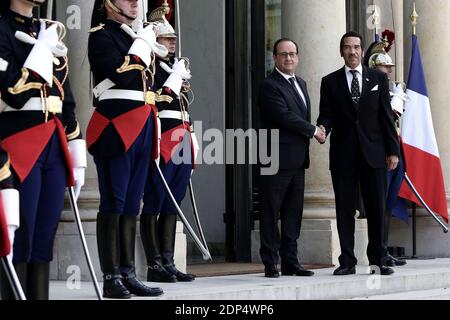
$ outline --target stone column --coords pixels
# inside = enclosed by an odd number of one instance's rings
[[[346,11],[345,0],[326,0],[322,1],[306,0],[282,0],[282,36],[291,38],[298,43],[300,50],[300,65],[297,73],[307,82],[309,95],[311,99],[312,113],[311,121],[315,124],[319,111],[320,90],[321,78],[343,66],[343,61],[339,52],[340,39],[346,31]],[[310,149],[311,166],[307,171],[304,215],[301,236],[299,240],[299,252],[302,262],[319,263],[337,263],[337,258],[340,252],[337,234],[334,205],[334,198],[329,169],[329,143],[320,146],[313,138]],[[365,221],[357,220],[358,225],[364,226]],[[364,248],[364,242],[360,242]],[[361,251],[357,248],[357,252]]]
[[[82,132],[84,140],[86,137],[86,127],[93,112],[91,87],[90,68],[87,53],[88,40],[90,27],[91,17],[94,1],[70,0],[61,0],[56,3],[57,15],[57,19],[65,24],[67,30],[67,34],[64,41],[68,48],[69,66],[69,78],[72,90],[76,103],[76,113]],[[82,218],[85,223],[94,223],[97,215],[99,198],[96,169],[91,155],[87,154],[88,166],[86,170],[85,183],[78,200],[79,207]],[[70,212],[64,212],[62,221],[73,221],[73,214]],[[95,228],[90,232],[88,227],[87,233],[91,236],[93,241],[95,241]]]
[[[328,0],[324,1],[304,0],[283,0],[282,7],[282,35],[293,39],[298,43],[300,50],[300,61],[297,73],[307,82],[308,90],[311,100],[312,112],[311,121],[315,124],[319,111],[319,100],[321,78],[331,72],[339,68],[344,64],[339,52],[339,42],[341,37],[346,31],[346,23],[345,0]],[[328,144],[320,145],[312,139],[311,148],[311,165],[307,172],[307,179],[306,184],[308,192],[332,192],[331,181],[328,166]]]
[[[67,29],[67,34],[64,40],[69,50],[69,77],[73,94],[77,103],[76,114],[85,138],[86,128],[89,120],[94,110],[92,106],[92,101],[90,71],[90,67],[87,55],[87,47],[93,3],[93,1],[73,0],[60,0],[57,4],[57,19],[65,24]],[[97,188],[97,179],[95,166],[90,155],[88,155],[88,166],[86,174],[86,184],[82,191],[80,201],[82,202],[94,196],[90,194],[92,190]]]
[[[70,0],[53,1],[56,8],[56,18],[66,26],[67,32],[64,42],[68,46],[69,68],[69,80],[76,104],[76,113],[84,139],[87,125],[93,111],[90,88],[90,68],[87,56],[87,43],[89,34],[91,14],[94,1]],[[90,279],[87,267],[72,212],[68,203],[61,219],[54,245],[54,257],[51,268],[51,278],[56,279],[65,279],[72,274],[80,273],[82,279],[86,280]],[[85,235],[95,269],[99,272],[99,268],[96,241],[95,223],[99,198],[95,166],[90,155],[88,153],[88,166],[86,172],[86,180],[78,201],[78,205],[83,224]]]

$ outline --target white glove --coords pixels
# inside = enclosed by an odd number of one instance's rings
[[[402,115],[404,111],[404,104],[408,99],[408,97],[404,91],[402,87],[401,83],[394,84],[394,85],[392,89],[391,108],[400,115]]]
[[[53,83],[52,76],[53,78],[53,52],[58,50],[58,46],[59,42],[56,23],[52,25],[48,28],[46,28],[46,23],[41,20],[41,28],[37,40],[26,35],[22,32],[17,31],[15,37],[22,41],[29,43],[33,42],[34,45],[24,64],[25,68],[32,70],[39,74],[51,87]]]
[[[56,45],[57,46],[52,45],[51,48],[52,53],[57,57],[66,57],[67,55],[68,49],[63,42],[59,41],[59,35],[58,37],[58,41]],[[38,39],[35,38],[25,33],[20,31],[16,31],[15,36],[17,39],[25,43],[32,44],[30,45],[35,45],[41,36],[39,33]],[[41,21],[41,29],[46,26],[46,22],[45,21]],[[55,24],[50,27],[55,27],[56,25],[56,33],[58,26]],[[49,27],[47,30],[51,29]]]
[[[14,242],[14,238],[16,229],[20,227],[20,215],[19,198],[19,194],[18,190],[14,189],[4,189],[0,191],[2,195],[3,204],[4,210],[6,217],[9,239],[12,247]],[[12,253],[7,257],[10,259],[12,258]]]
[[[192,78],[190,70],[187,70],[185,61],[186,60],[182,59],[175,58],[175,61],[171,69],[165,62],[164,64],[161,60],[160,65],[164,70],[170,74],[175,73],[181,76],[184,80],[188,80]]]
[[[405,94],[405,92],[404,91],[401,83],[394,83],[393,85],[392,92],[395,94]]]
[[[193,160],[194,164],[193,162],[194,165],[200,148],[196,137],[195,132],[191,132],[191,137],[193,146],[193,150],[194,154]]]
[[[170,74],[163,86],[170,88],[177,96],[179,96],[181,89],[183,81],[191,78],[191,72],[186,69],[186,65],[184,60],[180,59],[176,59],[171,69],[168,65],[163,62],[159,63],[161,67]]]
[[[1,58],[0,59],[0,71],[6,71],[8,67],[8,62],[5,60]]]
[[[68,145],[72,161],[73,167],[73,172],[75,180],[74,192],[75,196],[75,200],[77,200],[80,194],[82,186],[84,186],[85,182],[85,169],[87,166],[86,148],[86,144],[85,140],[79,139],[68,141]]]
[[[128,54],[132,54],[137,56],[141,58],[144,63],[149,67],[151,60],[151,53],[152,51],[156,54],[162,57],[167,56],[168,52],[167,48],[160,44],[156,40],[156,36],[153,28],[153,24],[149,24],[144,28],[142,20],[137,21],[136,33],[127,25],[122,23],[121,28],[131,36],[135,40],[129,50]]]
[[[75,182],[74,191],[75,201],[77,200],[80,194],[81,190],[85,183],[85,168],[83,167],[75,167],[74,166],[73,171]]]

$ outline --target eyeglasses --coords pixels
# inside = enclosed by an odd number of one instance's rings
[[[277,53],[277,55],[285,59],[289,58],[288,57],[288,56],[292,59],[296,58],[299,55],[295,52],[279,52],[281,53]]]
[[[343,45],[343,50],[346,51],[353,49],[357,51],[358,50],[362,49],[362,46],[360,45]]]

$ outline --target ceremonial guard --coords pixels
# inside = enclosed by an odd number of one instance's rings
[[[97,237],[100,262],[104,280],[103,285],[103,296],[110,298],[130,298],[131,294],[142,296],[155,296],[163,293],[162,288],[151,288],[146,286],[136,278],[135,263],[136,218],[139,212],[146,179],[150,167],[150,161],[158,157],[157,142],[158,135],[157,114],[153,85],[155,68],[154,55],[167,56],[167,50],[157,43],[152,25],[143,25],[142,21],[138,21],[136,33],[130,28],[138,13],[138,0],[96,0],[92,18],[92,28],[89,36],[88,55],[93,75],[95,88],[93,89],[95,110],[89,123],[87,131],[88,150],[93,156],[97,168],[100,196],[100,206],[97,218]]]
[[[394,36],[392,32],[387,30],[382,34],[386,37],[381,41],[372,43],[367,50],[364,63],[368,67],[379,70],[387,74],[388,78],[391,80],[394,64],[391,58],[387,53],[393,44]],[[396,206],[397,196],[403,180],[403,174],[404,170],[402,157],[400,156],[399,164],[396,169],[387,172],[387,193],[386,208],[384,216],[383,241],[383,245],[387,252],[390,223],[393,210]],[[402,83],[397,83],[390,80],[390,85],[391,107],[393,112],[394,120],[398,133],[400,133],[400,119],[404,111],[403,106],[407,99]],[[406,260],[396,258],[388,253],[386,259],[386,266],[401,266],[406,264]],[[392,39],[390,42],[388,38]]]
[[[84,172],[86,165],[85,143],[81,138],[80,128],[75,116],[75,104],[68,81],[68,72],[67,49],[62,42],[65,30],[61,23],[35,19],[32,15],[34,8],[43,4],[46,0],[3,0],[0,4],[0,57],[7,62],[7,70],[0,75],[1,100],[0,111],[0,136],[2,148],[8,152],[14,186],[18,188],[20,195],[20,227],[15,233],[13,252],[13,262],[23,288],[28,299],[35,300],[48,299],[49,291],[49,263],[52,259],[54,239],[62,210],[64,206],[64,197],[66,186],[75,186],[76,198],[84,182]],[[12,298],[10,289],[6,282],[2,280],[2,299]]]
[[[156,63],[155,88],[157,92],[156,101],[161,122],[160,165],[161,171],[179,206],[185,195],[194,165],[194,147],[196,143],[188,110],[189,104],[188,96],[189,86],[187,80],[191,78],[187,59],[174,57],[177,43],[177,36],[173,28],[163,15],[159,17],[152,13],[152,18],[158,20],[156,28],[157,41],[168,49],[169,53],[167,57],[156,57]],[[146,185],[144,196],[144,205],[140,221],[141,236],[148,264],[147,280],[158,282],[192,281],[196,278],[191,274],[185,274],[178,270],[174,263],[175,236],[176,232],[177,212],[162,183],[157,171],[150,171]],[[162,12],[161,7],[154,11]]]
[[[8,256],[9,259],[13,258],[11,252],[15,231],[19,226],[20,221],[19,204],[19,193],[14,187],[13,179],[10,168],[10,160],[8,154],[1,147],[1,140],[0,143],[0,227],[1,231],[0,240],[0,257]],[[8,62],[0,57],[0,77],[3,77],[8,66]],[[6,281],[3,277],[0,281]]]

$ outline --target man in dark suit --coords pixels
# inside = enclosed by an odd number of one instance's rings
[[[383,231],[383,215],[385,207],[386,166],[390,171],[396,168],[399,158],[399,145],[390,104],[388,80],[385,74],[379,71],[362,66],[361,61],[363,54],[363,41],[360,34],[348,31],[341,39],[340,52],[345,61],[345,66],[323,78],[321,86],[320,113],[317,123],[327,134],[331,133],[330,146],[330,167],[335,195],[337,224],[341,249],[339,260],[340,266],[334,271],[334,275],[354,274],[357,261],[354,254],[355,208],[356,185],[360,181],[362,196],[367,217],[369,242],[367,250],[370,265],[377,266],[381,275],[389,275],[393,273],[393,269],[383,266],[387,251],[382,247]]]
[[[314,137],[320,141],[325,141],[325,132],[310,123],[311,113],[311,107],[305,81],[294,74],[299,61],[298,46],[293,40],[282,38],[274,44],[273,57],[276,67],[263,83],[260,89],[259,103],[261,110],[262,127],[270,131],[274,129],[279,131],[279,171],[273,175],[266,175],[262,173],[260,177],[261,189],[261,212],[260,229],[261,243],[260,254],[265,267],[265,276],[273,278],[280,276],[277,268],[278,258],[278,250],[281,257],[281,271],[283,275],[312,276],[313,272],[305,269],[300,265],[297,256],[297,242],[300,232],[303,207],[305,169],[309,167],[309,140]],[[278,213],[281,218],[281,240],[278,228]]]

